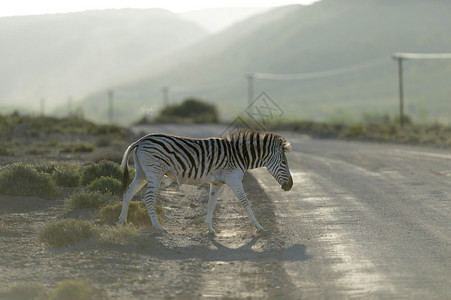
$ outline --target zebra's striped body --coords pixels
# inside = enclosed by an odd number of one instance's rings
[[[212,224],[212,216],[219,190],[225,183],[229,186],[247,210],[250,219],[255,225],[259,231],[263,229],[257,221],[251,209],[242,185],[242,180],[245,170],[264,166],[281,185],[284,190],[290,190],[293,184],[286,159],[285,153],[290,151],[291,147],[288,141],[277,134],[247,130],[239,130],[224,138],[193,139],[164,134],[152,134],[145,136],[129,146],[124,155],[122,162],[124,173],[123,179],[124,189],[128,184],[128,157],[135,148],[135,161],[136,175],[123,197],[123,206],[118,223],[122,224],[126,220],[129,202],[135,193],[141,189],[147,182],[145,201],[153,226],[164,232],[164,228],[159,223],[154,208],[154,202],[161,181],[164,175],[181,184],[197,184],[210,183],[210,194],[206,221],[211,235],[215,233]]]

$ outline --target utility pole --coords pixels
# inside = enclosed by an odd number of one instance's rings
[[[113,121],[113,113],[114,107],[113,109],[114,102],[113,104],[114,98],[114,92],[113,90],[109,90],[108,93],[108,103],[109,119],[109,123],[112,123]]]
[[[447,59],[451,59],[451,53],[393,53],[392,58],[398,62],[398,66],[399,88],[399,95],[400,117],[400,126],[403,127],[404,123],[404,102],[403,79],[403,60],[414,60]]]
[[[247,76],[248,84],[248,104],[251,104],[254,99],[254,75],[253,73],[249,73]]]
[[[165,107],[169,105],[169,88],[168,86],[164,86],[162,89],[163,97],[163,106]]]
[[[403,64],[403,58],[401,57],[397,57],[398,65],[399,88],[399,96],[400,116],[400,127],[402,128],[404,124],[404,101],[403,82],[403,67],[402,62]]]
[[[70,118],[74,116],[72,109],[72,97],[68,97],[68,118]]]
[[[45,98],[41,98],[40,103],[40,115],[43,116],[44,116],[45,112]]]

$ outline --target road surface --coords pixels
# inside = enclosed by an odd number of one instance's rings
[[[172,227],[172,244],[164,237],[159,239],[165,250],[175,247],[177,259],[195,258],[198,264],[189,271],[199,278],[181,288],[180,296],[213,298],[316,299],[451,299],[451,152],[428,148],[383,144],[311,139],[298,134],[282,133],[291,141],[293,151],[287,156],[295,185],[291,191],[284,192],[264,168],[250,171],[251,176],[245,176],[245,188],[257,218],[267,231],[263,236],[257,235],[247,219],[244,211],[228,189],[224,190],[213,220],[219,234],[214,238],[205,238],[204,224],[192,246],[177,247],[183,240],[176,237],[177,226]],[[196,130],[198,137],[214,135],[219,129]],[[171,132],[170,127],[156,131]],[[204,216],[202,211],[198,222],[202,223]],[[190,128],[185,128],[189,137]]]
[[[287,192],[275,188],[273,180],[263,169],[251,172],[274,203],[277,225],[286,238],[285,247],[301,244],[307,259],[295,261],[285,260],[282,266],[291,281],[289,296],[328,298],[368,297],[398,299],[451,299],[451,153],[439,150],[383,144],[344,142],[328,140],[315,140],[288,135],[294,150],[288,157],[294,183],[293,191]]]

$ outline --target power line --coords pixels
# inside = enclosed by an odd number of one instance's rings
[[[330,70],[317,72],[303,73],[287,74],[269,73],[265,73],[257,72],[251,73],[253,78],[259,79],[278,80],[304,80],[335,76],[353,72],[366,68],[374,66],[387,61],[387,57],[380,57],[380,58],[369,60],[358,64]]]
[[[451,53],[395,53],[392,55],[393,59],[451,59]]]

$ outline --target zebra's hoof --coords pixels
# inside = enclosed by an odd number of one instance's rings
[[[256,225],[257,231],[259,233],[264,233],[265,232],[264,228],[260,225]]]
[[[159,228],[158,229],[159,233],[162,234],[167,234],[168,232],[165,228],[161,227]]]

